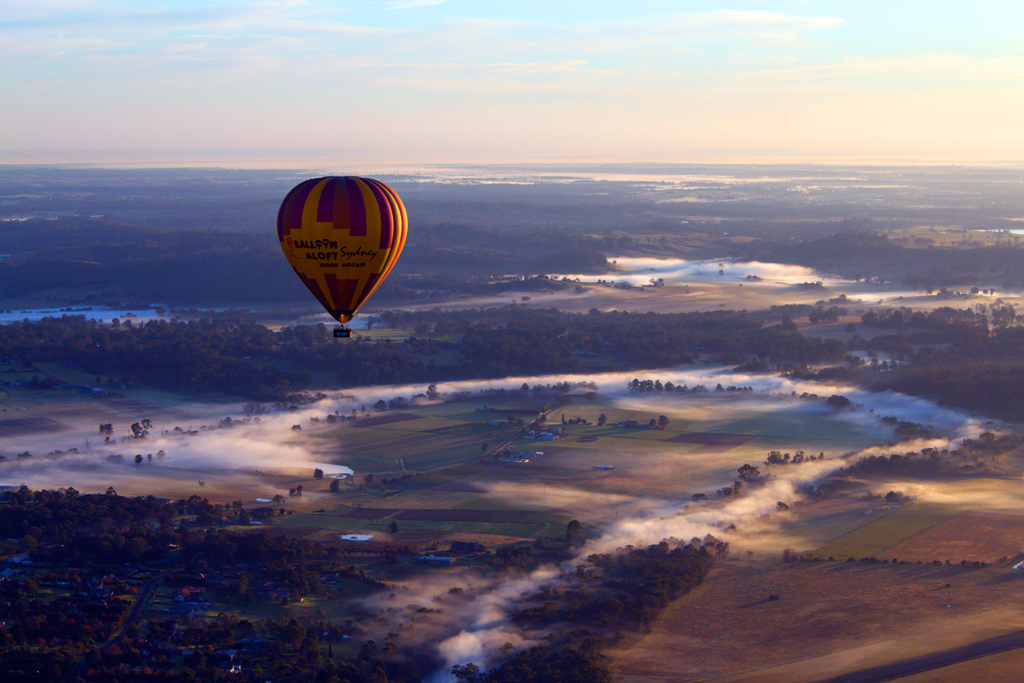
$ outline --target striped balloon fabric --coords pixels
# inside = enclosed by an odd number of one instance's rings
[[[388,275],[400,255],[406,239],[408,219],[403,203],[391,188],[377,180],[355,177],[326,177],[304,181],[290,191],[282,203],[278,215],[278,234],[283,252],[300,279],[332,316],[341,323],[347,323]]]

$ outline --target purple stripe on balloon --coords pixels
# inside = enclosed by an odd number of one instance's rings
[[[345,179],[349,203],[350,218],[349,223],[351,236],[360,236],[364,237],[367,235],[366,218],[366,212],[361,188],[354,178],[346,177]]]
[[[337,277],[335,274],[324,274],[325,285],[328,293],[333,301],[333,306],[337,307],[344,302],[340,301],[339,295],[340,295]]]
[[[292,226],[288,220],[290,213],[291,207],[299,192],[308,181],[305,181],[292,189],[286,196],[282,202],[279,210],[277,223],[279,239],[283,241],[287,234],[296,226]]]
[[[287,210],[287,216],[286,221],[288,226],[288,230],[298,230],[302,228],[302,218],[306,202],[311,191],[319,179],[308,180],[296,187],[291,198],[291,203]]]
[[[333,199],[337,178],[332,178],[328,179],[323,188],[319,200],[316,218],[317,222],[332,222],[334,203]]]
[[[354,300],[355,291],[358,283],[358,279],[343,279],[338,281],[340,285],[339,292],[339,296],[337,303],[340,310],[354,310],[358,304]]]
[[[333,205],[332,224],[333,230],[337,230],[350,231],[350,226],[349,191],[345,178],[336,178],[336,185],[333,194]]]

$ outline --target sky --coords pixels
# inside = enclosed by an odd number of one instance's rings
[[[97,0],[0,0],[0,163],[58,163],[257,166],[560,162],[763,163],[767,162],[1017,164],[1024,162],[1024,2],[980,0],[969,4],[892,0],[662,1],[637,2],[500,0],[240,0],[236,2]]]

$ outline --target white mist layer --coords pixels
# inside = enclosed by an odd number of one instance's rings
[[[617,283],[623,282],[633,285],[648,285],[651,278],[662,279],[667,283],[700,283],[736,280],[745,280],[749,276],[761,278],[765,282],[790,285],[806,282],[825,281],[823,277],[811,268],[791,265],[750,261],[736,261],[728,259],[692,261],[681,259],[667,259],[628,257],[617,257],[614,262],[618,270],[598,278]],[[592,275],[581,275],[573,274],[565,277],[590,281],[597,279]]]
[[[595,382],[600,396],[613,398],[620,407],[663,412],[678,407],[707,405],[707,399],[726,399],[731,405],[763,413],[792,409],[817,410],[847,421],[872,433],[878,432],[877,417],[891,415],[900,419],[937,427],[957,438],[964,438],[977,434],[983,421],[959,411],[942,407],[929,400],[889,391],[871,392],[852,385],[822,383],[770,375],[737,373],[725,368],[667,368],[669,369],[594,374],[567,374],[540,376],[523,376],[492,380],[472,380],[435,383],[439,393],[448,394],[496,389],[514,390],[524,385]],[[337,410],[344,414],[356,408],[397,397],[412,399],[425,391],[423,385],[391,385],[355,389],[337,393],[317,405],[320,414]],[[626,385],[634,379],[658,380],[692,388],[703,384],[710,393],[680,392],[633,393]],[[845,396],[861,408],[836,412],[823,406],[781,396],[794,393],[816,394],[823,399],[835,394]],[[714,392],[717,385],[753,388],[753,392]],[[571,405],[564,410],[571,413]]]
[[[508,621],[512,611],[523,596],[534,594],[546,586],[555,585],[592,554],[611,552],[629,545],[641,547],[671,539],[687,542],[694,537],[702,539],[709,534],[730,542],[740,539],[756,542],[757,535],[777,529],[776,524],[763,516],[776,511],[777,502],[793,503],[797,497],[797,489],[839,469],[847,463],[843,460],[829,460],[779,468],[764,485],[753,488],[747,494],[722,502],[664,504],[641,515],[615,522],[598,538],[587,541],[573,560],[558,567],[551,565],[543,566],[526,575],[500,583],[488,590],[478,588],[472,600],[460,609],[455,618],[464,615],[458,633],[441,641],[437,649],[445,661],[444,667],[427,680],[433,683],[455,681],[450,673],[452,666],[474,663],[486,670],[498,661],[498,649],[504,642],[512,643],[514,652],[530,647],[537,642]],[[738,532],[723,533],[728,525],[736,525]],[[477,609],[481,616],[474,618]]]
[[[241,407],[193,405],[188,423],[178,420],[155,420],[151,438],[105,445],[97,434],[95,422],[73,424],[71,431],[8,437],[1,452],[9,458],[22,451],[30,451],[37,457],[0,463],[0,485],[29,484],[36,487],[83,486],[105,487],[124,481],[144,482],[147,476],[186,480],[203,473],[255,472],[322,469],[329,473],[352,473],[348,467],[321,462],[311,446],[292,431],[293,424],[309,428],[310,419],[337,412],[343,415],[398,397],[426,403],[423,384],[375,386],[330,393],[326,399],[292,412],[261,415],[259,423],[237,424],[243,417]],[[887,428],[876,418],[886,416],[937,427],[951,438],[968,438],[981,432],[983,421],[924,399],[888,391],[871,392],[849,385],[827,384],[775,376],[737,373],[723,368],[671,368],[651,371],[512,377],[494,380],[440,382],[436,385],[441,395],[495,389],[515,390],[524,385],[595,382],[601,395],[613,399],[621,407],[669,415],[692,416],[692,412],[712,408],[719,417],[727,417],[729,412],[748,411],[764,414],[784,414],[788,411],[816,412],[829,419],[847,421],[867,438],[883,438]],[[633,378],[657,380],[692,387],[703,384],[709,392],[631,393],[626,386]],[[859,407],[855,410],[832,411],[822,401],[808,402],[787,395],[816,394],[822,399],[834,394],[844,395]],[[148,460],[137,468],[107,461],[107,455],[121,454],[127,462],[137,454],[147,455],[164,449],[168,458]],[[80,449],[80,454],[51,459],[38,457],[53,450]],[[227,416],[237,423],[229,428],[198,429],[199,424],[214,426]],[[715,385],[751,387],[751,392],[715,392]],[[189,435],[163,434],[175,426],[199,431]],[[115,434],[127,432],[128,424],[115,426]],[[86,439],[92,443],[86,452]]]

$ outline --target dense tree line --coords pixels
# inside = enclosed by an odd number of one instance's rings
[[[109,325],[72,315],[0,326],[0,345],[11,358],[27,362],[61,362],[97,376],[106,376],[108,385],[138,381],[169,390],[203,391],[214,390],[262,400],[278,400],[305,386],[312,373],[331,367],[342,386],[500,377],[516,374],[599,371],[627,367],[638,369],[692,363],[699,359],[740,363],[752,354],[765,359],[803,364],[841,360],[847,353],[843,341],[811,339],[781,325],[769,326],[743,313],[634,314],[622,312],[578,314],[511,306],[497,310],[387,314],[393,325],[421,328],[423,334],[460,336],[449,341],[413,336],[401,343],[377,342],[365,337],[338,344],[324,325],[288,327],[275,334],[257,323],[235,318],[134,322],[130,319]],[[432,355],[443,351],[457,356],[459,362],[436,365]]]
[[[579,585],[560,591],[553,589],[540,592],[538,605],[523,607],[512,614],[515,621],[532,626],[541,626],[562,621],[594,628],[623,628],[640,629],[649,624],[670,603],[699,585],[705,578],[716,558],[728,553],[728,544],[710,538],[707,543],[676,544],[673,548],[667,541],[644,548],[627,548],[615,553],[593,555],[587,558],[593,568],[578,571]]]
[[[900,244],[882,233],[869,230],[852,230],[846,229],[823,237],[782,243],[770,242],[751,255],[763,260],[803,265],[831,272],[840,272],[849,277],[859,277],[863,269],[879,263],[899,263],[907,270],[903,280],[909,285],[925,289],[937,289],[947,286],[955,287],[971,285],[978,281],[980,273],[986,273],[986,278],[997,277],[1005,289],[1019,285],[1024,264],[1024,248],[1017,244],[1006,243],[994,246],[984,246],[967,244],[954,247],[911,247]],[[759,247],[756,243],[748,247],[748,252]]]
[[[888,377],[873,377],[869,383],[878,388],[890,388],[907,394],[929,397],[944,405],[970,410],[977,410],[1000,417],[1020,420],[1024,415],[1024,365],[1020,360],[1024,355],[1024,327],[1009,324],[1016,316],[1011,306],[988,306],[989,317],[980,311],[939,309],[927,315],[907,310],[879,314],[871,319],[871,324],[894,328],[898,334],[877,336],[869,341],[852,340],[851,348],[886,352],[910,362]],[[910,325],[924,327],[926,332],[914,332],[906,328]],[[996,326],[990,327],[989,318],[993,315]]]
[[[993,458],[999,455],[1020,447],[1024,441],[1024,437],[1015,433],[997,434],[987,430],[974,439],[964,439],[955,447],[940,449],[929,447],[919,451],[899,452],[861,457],[832,474],[819,488],[823,490],[842,486],[849,479],[872,478],[876,477],[888,479],[904,477],[917,478],[947,477],[952,474],[960,476],[973,473],[988,476]]]
[[[264,326],[238,319],[171,321],[162,320],[136,324],[129,318],[114,324],[103,324],[77,316],[63,316],[34,322],[24,321],[0,326],[0,346],[7,356],[29,362],[61,362],[78,368],[91,375],[106,376],[109,384],[138,381],[167,390],[206,391],[213,390],[265,400],[277,398],[304,386],[309,377],[307,370],[291,371],[250,361],[273,353],[276,343],[272,332]]]
[[[513,621],[530,628],[543,628],[558,623],[574,628],[557,643],[553,642],[521,652],[491,671],[482,673],[476,665],[458,665],[451,670],[458,680],[467,683],[516,683],[609,682],[613,680],[607,660],[600,652],[610,631],[641,629],[649,625],[666,606],[702,583],[717,557],[728,555],[728,544],[709,537],[703,540],[695,539],[689,543],[668,542],[637,548],[628,546],[611,553],[595,554],[587,558],[588,564],[579,566],[570,584],[564,587],[546,586],[533,596],[525,596],[525,605],[512,614]],[[526,546],[505,546],[504,565],[529,569],[536,565],[531,548]]]
[[[81,675],[89,681],[139,680],[139,664],[153,665],[155,680],[224,680],[224,663],[213,651],[218,648],[246,649],[247,674],[238,680],[326,681],[337,675],[355,683],[386,680],[414,682],[424,673],[402,661],[382,661],[371,640],[356,657],[335,659],[329,647],[364,633],[355,620],[335,625],[321,617],[251,621],[223,615],[211,621],[178,617],[149,623],[145,638],[135,624],[128,626],[122,643],[98,650],[85,648],[102,644],[121,630],[129,603],[116,596],[134,591],[126,581],[136,568],[122,564],[156,562],[167,585],[202,587],[224,602],[267,601],[267,583],[290,599],[331,592],[321,578],[326,575],[363,585],[370,592],[385,585],[355,566],[346,566],[338,548],[267,532],[237,533],[221,526],[227,509],[241,515],[241,502],[224,507],[196,497],[174,501],[118,496],[112,489],[105,495],[79,495],[74,489],[33,491],[24,486],[5,493],[0,510],[0,536],[25,535],[4,542],[30,554],[36,565],[27,575],[0,580],[0,679],[15,681],[59,681],[77,661],[88,668]],[[169,661],[179,645],[192,648],[182,664]],[[49,595],[54,585],[70,589],[69,598]],[[247,637],[258,642],[255,650],[238,643]],[[202,526],[205,517],[214,528]]]
[[[740,359],[751,353],[768,358],[808,363],[842,358],[847,350],[841,341],[809,339],[792,330],[770,327],[741,313],[725,312],[663,315],[618,313],[569,314],[551,310],[532,310],[519,306],[485,311],[390,313],[385,317],[395,326],[413,326],[425,334],[462,334],[458,344],[414,337],[399,345],[361,341],[348,344],[332,343],[324,328],[286,328],[278,335],[282,345],[278,355],[310,370],[326,367],[336,368],[339,380],[347,385],[428,381],[442,376],[446,379],[493,377],[541,372],[585,371],[594,367],[594,358],[620,358],[631,367],[645,368],[694,362],[697,358]],[[463,360],[456,366],[434,367],[422,357],[446,349],[457,351]]]
[[[475,675],[473,670],[456,672],[457,679],[469,683],[611,683],[614,679],[607,660],[597,649],[584,647],[557,649],[542,645],[520,653],[507,662],[482,676]]]

